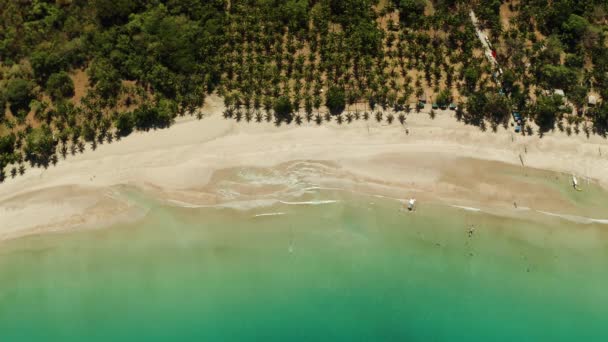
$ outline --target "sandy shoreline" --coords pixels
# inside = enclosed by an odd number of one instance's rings
[[[211,96],[204,111],[208,116],[202,120],[190,118],[180,119],[172,128],[146,133],[136,133],[118,142],[98,146],[97,150],[69,157],[53,168],[28,170],[25,176],[9,179],[0,186],[0,240],[28,234],[107,222],[111,220],[130,218],[136,211],[137,205],[114,195],[125,185],[151,192],[159,198],[198,205],[204,205],[294,195],[294,189],[303,184],[328,187],[332,186],[400,198],[415,196],[424,200],[442,200],[462,205],[481,203],[485,205],[506,206],[516,199],[522,205],[544,202],[543,210],[558,210],[564,208],[565,202],[542,189],[512,181],[501,175],[504,163],[512,165],[511,169],[526,172],[532,168],[576,174],[582,180],[589,178],[608,189],[608,141],[598,136],[587,138],[583,134],[570,136],[557,132],[542,137],[517,135],[501,128],[496,133],[484,132],[456,121],[451,111],[439,112],[434,121],[426,114],[410,114],[407,118],[408,135],[398,122],[392,124],[378,123],[372,118],[341,125],[334,123],[317,126],[313,123],[276,127],[271,123],[237,122],[222,118],[223,105],[220,99]],[[520,155],[526,167],[522,169]]]

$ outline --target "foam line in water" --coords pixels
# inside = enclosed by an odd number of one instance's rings
[[[254,217],[258,217],[273,216],[277,216],[284,215],[287,213],[283,212],[272,212],[268,213],[263,213],[254,215]]]
[[[464,206],[454,205],[449,205],[452,207],[462,209],[468,211],[476,212],[480,212],[482,210],[478,208]]]
[[[381,195],[376,194],[372,194],[372,196],[378,198],[382,198],[396,201],[404,204],[407,203],[407,199],[403,199],[397,198]]]
[[[347,191],[347,190],[343,188],[331,187],[325,187],[314,185],[313,186],[309,186],[302,189],[302,190],[306,191],[315,190],[326,190],[343,191]]]
[[[537,212],[538,212],[545,215],[557,217],[570,221],[578,223],[590,224],[593,223],[608,224],[608,219],[597,219],[579,216],[563,214],[549,212],[537,210]]]
[[[265,207],[270,206],[278,202],[275,200],[260,200],[238,201],[234,201],[217,204],[203,205],[198,205],[171,199],[167,201],[179,207],[186,208],[226,208],[242,210],[247,210],[260,207]]]
[[[172,199],[169,199],[168,202],[169,202],[176,205],[180,207],[187,208],[198,208],[205,207],[202,205],[197,205],[190,203],[180,201]]]
[[[317,200],[315,201],[305,201],[293,202],[283,201],[279,201],[279,203],[290,205],[314,205],[329,204],[339,202],[338,200]]]

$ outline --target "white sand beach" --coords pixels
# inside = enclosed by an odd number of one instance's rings
[[[88,145],[85,153],[70,156],[47,169],[28,169],[25,175],[10,179],[0,186],[0,240],[34,233],[100,224],[132,217],[135,205],[121,198],[119,190],[125,185],[153,193],[158,198],[194,206],[214,204],[243,199],[254,199],[280,189],[281,183],[251,186],[243,185],[238,195],[232,196],[218,186],[228,170],[241,167],[275,170],[275,175],[293,174],[294,169],[303,170],[295,176],[319,186],[371,192],[397,198],[412,196],[425,200],[459,201],[463,205],[479,203],[500,206],[512,205],[515,198],[521,206],[532,206],[542,198],[545,210],[559,210],[563,204],[560,199],[538,186],[511,181],[500,175],[500,168],[506,163],[521,168],[522,175],[533,168],[575,174],[585,183],[588,179],[598,186],[608,188],[608,140],[597,136],[568,135],[556,131],[543,137],[518,135],[501,127],[495,133],[457,122],[452,111],[438,111],[434,120],[424,113],[407,115],[406,126],[410,134],[395,120],[392,125],[376,122],[373,118],[340,125],[334,122],[317,126],[315,122],[277,127],[272,123],[238,122],[222,118],[223,105],[220,98],[210,97],[203,111],[207,115],[202,121],[191,117],[181,118],[169,129],[135,133],[117,142],[101,145],[93,152]]]

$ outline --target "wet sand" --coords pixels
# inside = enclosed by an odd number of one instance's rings
[[[602,205],[606,203],[605,189],[608,184],[608,143],[601,137],[568,136],[558,132],[546,134],[543,138],[517,135],[500,127],[497,133],[484,132],[456,121],[451,111],[439,111],[434,121],[426,114],[409,114],[406,125],[379,123],[372,119],[340,125],[334,122],[317,126],[313,123],[277,127],[271,123],[239,123],[222,118],[223,105],[220,99],[211,96],[205,109],[206,117],[201,121],[191,118],[180,119],[169,129],[132,135],[112,144],[101,145],[95,150],[67,158],[55,167],[28,170],[25,176],[7,180],[0,188],[0,240],[40,232],[104,225],[117,221],[139,218],[144,213],[136,203],[122,195],[125,189],[135,188],[161,200],[192,206],[227,205],[246,207],[297,197],[307,187],[328,187],[401,199],[416,197],[420,203],[429,202],[484,209],[504,214],[512,213],[515,206],[547,212],[600,219]],[[584,189],[576,194],[569,185],[571,174],[576,174]]]

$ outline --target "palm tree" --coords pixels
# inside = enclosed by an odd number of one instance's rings
[[[346,120],[348,124],[352,123],[353,119],[353,114],[349,112],[349,113],[346,114]]]
[[[394,117],[392,113],[389,113],[387,116],[386,120],[389,125],[392,124],[393,120],[394,122]]]
[[[247,110],[251,108],[252,103],[251,102],[251,98],[248,93],[243,96],[243,104],[244,106]]]
[[[305,101],[304,106],[305,104],[305,110],[306,118],[307,122],[310,122],[312,120],[313,108],[313,102],[312,98],[308,93],[305,97]]]
[[[313,101],[313,105],[314,109],[318,112],[316,113],[319,114],[319,110],[322,102],[321,97],[320,95],[316,94],[315,93]]]
[[[230,107],[228,107],[224,110],[223,115],[223,117],[226,119],[232,118],[234,114],[234,109]]]
[[[105,140],[105,132],[101,131],[100,131],[97,138],[98,144],[103,145],[103,144]]]
[[[34,109],[34,117],[40,121],[45,121],[49,125],[52,118],[50,114],[49,116],[47,110],[49,106],[49,104],[45,101],[32,100],[32,106]]]
[[[294,113],[295,112],[299,112],[300,108],[301,96],[299,93],[295,93],[295,94],[293,97],[292,104]]]
[[[234,104],[234,99],[236,99],[232,96],[234,95],[228,94],[227,93],[224,97],[224,98],[225,107],[228,109],[232,108],[232,107]]]
[[[271,111],[269,110],[265,112],[265,118],[266,122],[271,122],[273,118],[273,115]]]
[[[379,111],[377,111],[375,115],[375,118],[378,123],[382,122],[383,116],[383,112]]]
[[[66,145],[65,143],[63,144],[62,145],[60,149],[60,154],[62,155],[63,159],[66,159],[68,150]]]
[[[319,114],[318,113],[315,117],[315,122],[317,125],[321,125],[323,120],[322,119],[321,115]]]
[[[10,119],[9,118],[5,119],[5,125],[7,128],[7,129],[11,130],[15,128],[17,124],[14,119]]]
[[[400,113],[398,117],[398,119],[401,125],[403,125],[405,123],[406,119],[405,115],[402,113]]]
[[[296,124],[299,126],[303,123],[303,121],[302,117],[298,114],[296,114],[294,118]]]
[[[25,171],[25,167],[21,162],[19,165],[19,170],[18,170],[20,175],[24,175]]]
[[[255,97],[254,95],[253,106],[255,110],[259,110],[261,107],[262,101],[259,94],[256,93]]]
[[[343,116],[340,114],[339,113],[336,117],[336,121],[340,126],[343,122]]]
[[[17,138],[15,143],[15,147],[18,149],[20,149],[22,146],[24,138],[25,140],[26,133],[24,130],[20,130],[17,134]]]
[[[272,98],[269,96],[265,96],[263,102],[264,109],[266,112],[267,114],[272,109],[273,101],[272,103]]]

